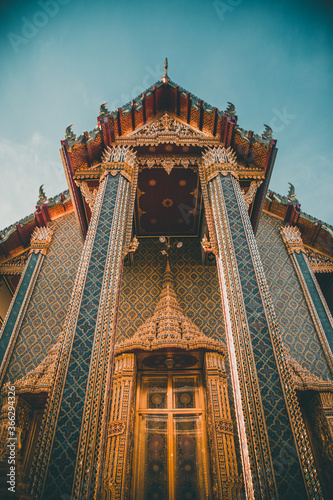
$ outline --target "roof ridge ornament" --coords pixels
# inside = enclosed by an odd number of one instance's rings
[[[43,189],[44,184],[43,184],[39,187],[39,191],[38,200],[36,204],[37,206],[41,206],[46,200],[47,202],[47,197],[44,190]]]
[[[169,78],[167,73],[168,67],[168,60],[169,59],[165,58],[164,67],[164,75],[161,80],[164,84],[167,84],[169,82]]]

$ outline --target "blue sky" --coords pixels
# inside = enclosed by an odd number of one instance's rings
[[[332,96],[333,82],[333,7],[330,2],[238,0],[212,1],[102,1],[56,0],[14,1],[0,3],[0,56],[1,66],[0,97],[1,104],[0,127],[0,228],[4,227],[34,211],[39,185],[43,183],[47,196],[51,197],[67,187],[58,149],[66,127],[70,123],[78,135],[95,127],[100,104],[106,101],[112,110],[134,98],[162,76],[164,57],[169,58],[169,76],[174,81],[210,104],[224,111],[228,101],[234,103],[240,126],[261,134],[266,123],[272,126],[279,150],[270,188],[281,194],[288,194],[288,181],[294,184],[302,210],[333,225],[332,187],[333,183],[333,142],[332,138],[333,110]]]

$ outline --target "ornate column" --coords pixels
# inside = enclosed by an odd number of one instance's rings
[[[204,366],[207,392],[207,400],[209,409],[208,414],[208,431],[210,443],[212,468],[214,489],[214,498],[222,498],[228,500],[240,498],[243,482],[238,472],[234,435],[234,428],[230,408],[228,390],[227,376],[224,363],[224,356],[218,353],[212,352],[205,353],[205,362]]]
[[[107,442],[106,451],[104,459],[106,465],[104,469],[101,496],[101,500],[119,500],[123,498],[128,498],[131,475],[131,470],[132,446],[134,427],[134,412],[136,381],[137,376],[135,353],[127,353],[115,358],[115,371],[112,388],[111,397],[110,420],[107,427]]]
[[[332,354],[333,346],[333,319],[313,272],[310,266],[302,240],[300,230],[296,227],[286,226],[281,228],[280,232],[289,254],[296,272],[313,321],[317,332],[318,337],[325,355],[329,367],[333,376],[333,358]]]
[[[7,313],[0,332],[0,359],[1,363],[0,372],[0,385],[1,387],[9,361],[27,308],[41,267],[51,241],[53,232],[47,227],[35,228],[31,238],[31,248],[30,253],[16,290]]]
[[[236,412],[247,498],[322,498],[321,488],[317,477],[312,454],[283,349],[273,307],[255,239],[242,193],[237,178],[237,164],[232,154],[221,147],[208,151],[204,156],[204,167],[217,239],[217,262],[226,327]],[[250,179],[256,172],[250,171]]]
[[[124,248],[130,238],[126,232],[128,221],[132,221],[133,199],[131,185],[135,179],[135,155],[127,148],[115,147],[110,153],[108,161],[103,163],[106,171],[102,176],[81,258],[61,339],[62,346],[51,386],[31,476],[31,491],[34,496],[50,499],[60,498],[64,495],[79,499],[91,499],[94,495],[103,449],[107,403],[109,395],[114,346],[114,340]]]

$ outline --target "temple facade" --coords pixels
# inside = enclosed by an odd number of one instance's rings
[[[286,197],[269,191],[268,186],[277,151],[272,131],[267,125],[262,135],[241,129],[232,103],[221,112],[169,80],[166,64],[163,79],[127,105],[111,113],[102,103],[96,128],[77,137],[69,126],[60,149],[69,189],[48,200],[41,185],[35,213],[0,232],[0,385],[1,389],[0,442],[1,498],[35,499],[118,500],[330,499],[333,491],[333,284],[333,227],[303,213],[292,184]]]

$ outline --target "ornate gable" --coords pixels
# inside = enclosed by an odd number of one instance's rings
[[[210,146],[219,144],[219,140],[200,131],[189,125],[184,123],[167,112],[165,112],[160,118],[156,119],[131,133],[128,135],[117,140],[117,144],[125,143],[134,146],[156,146],[163,143],[166,144],[174,144],[178,146]]]

